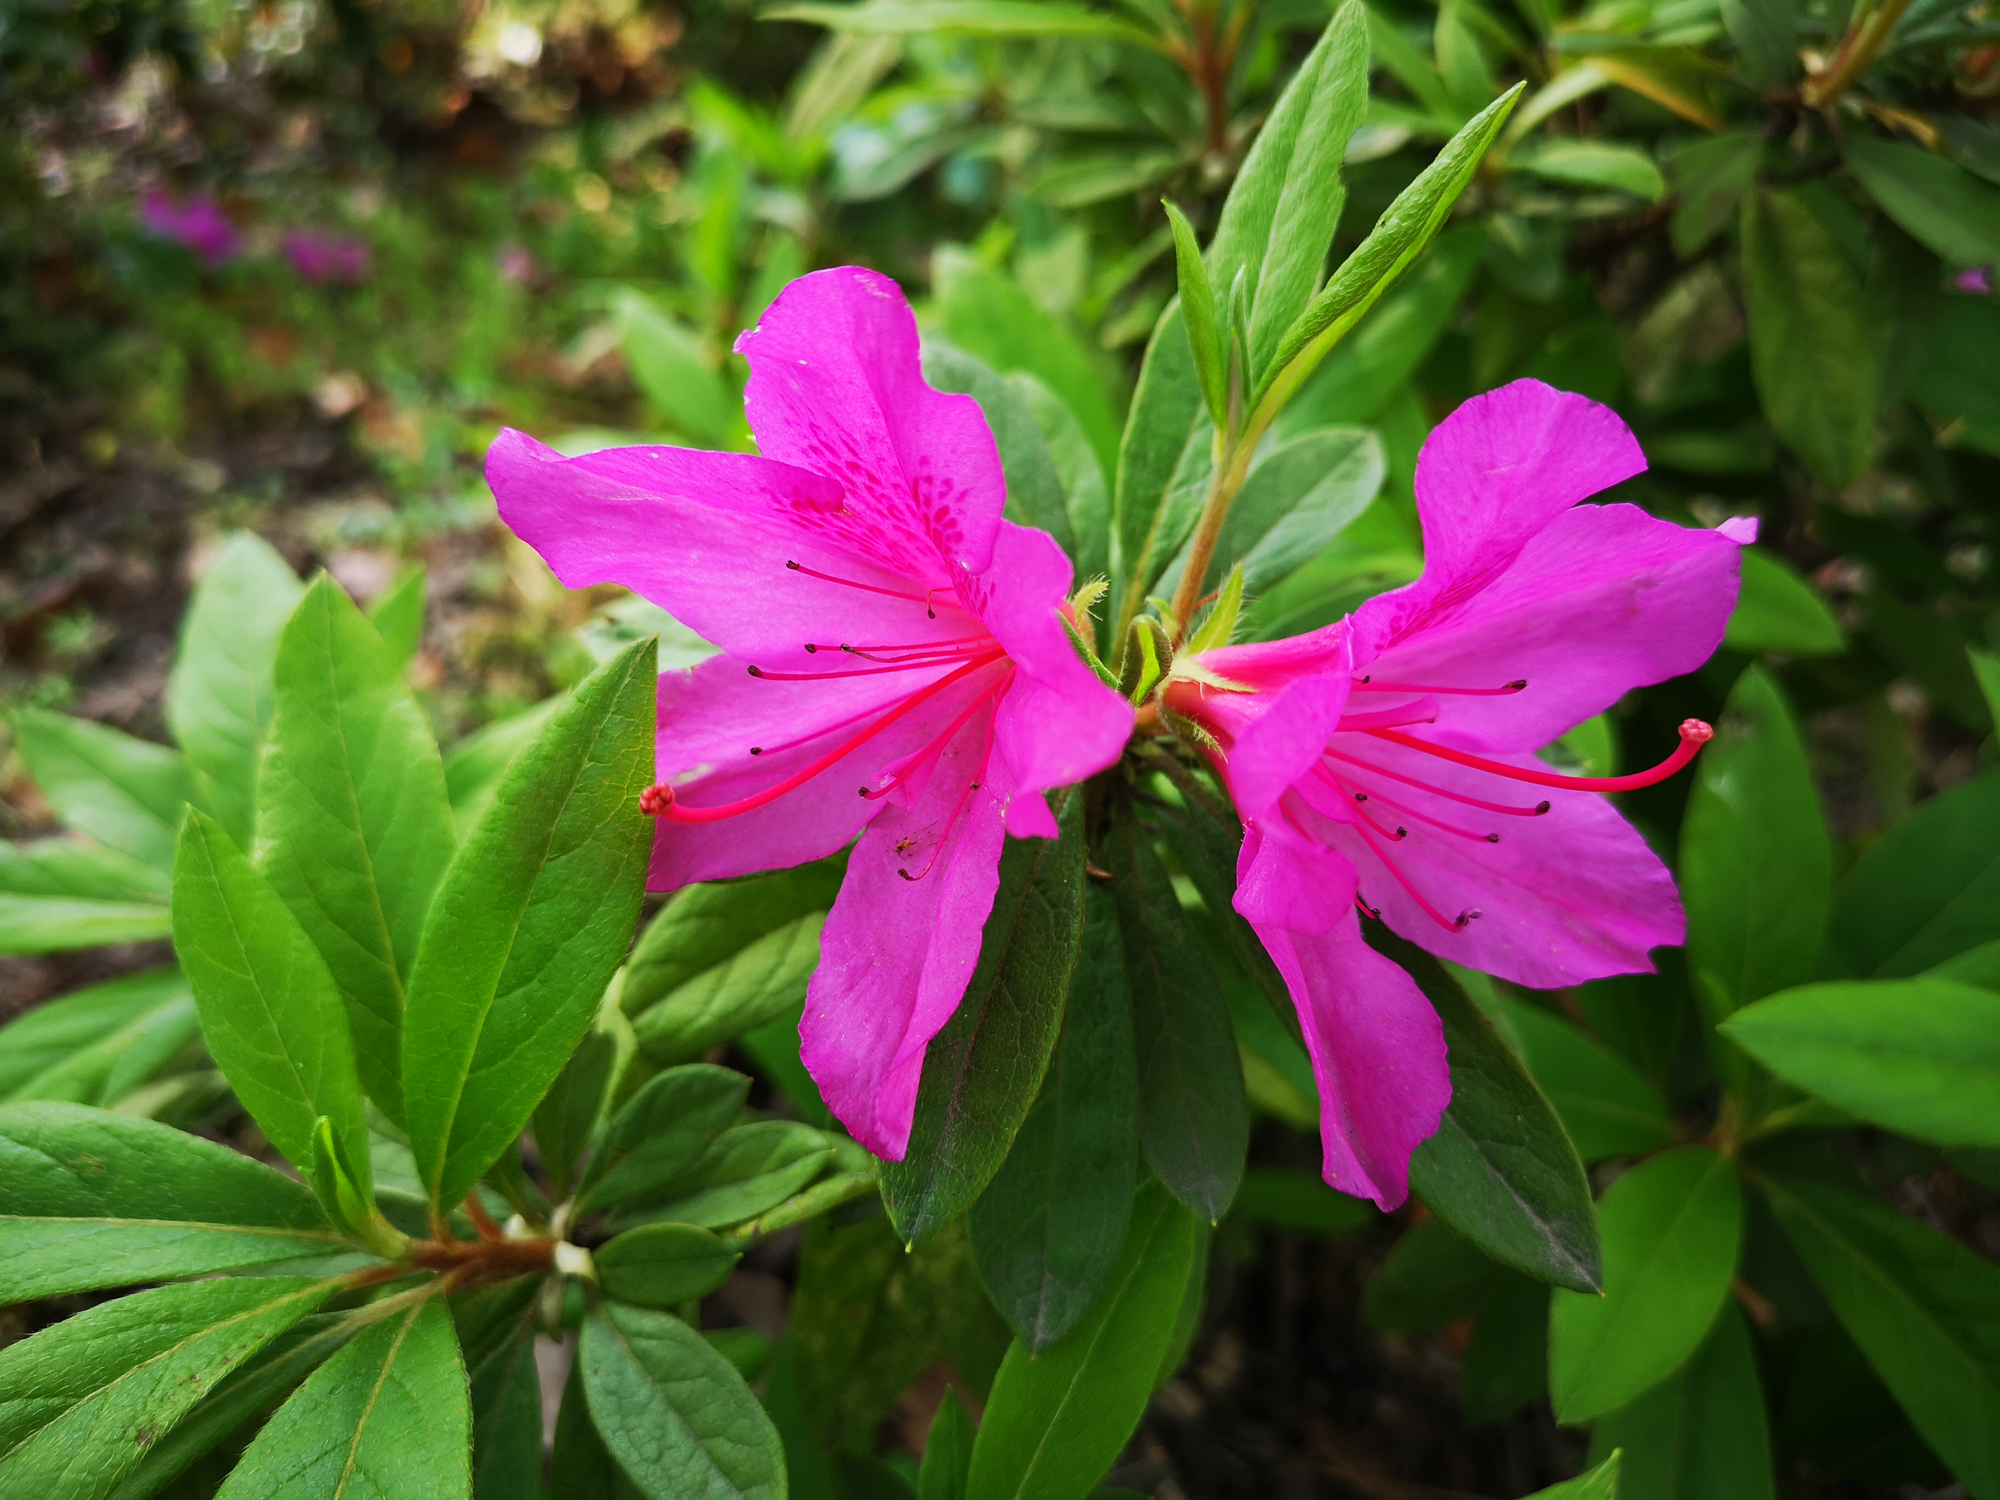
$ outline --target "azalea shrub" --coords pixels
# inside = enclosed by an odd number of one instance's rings
[[[1359,1307],[1370,1328],[1452,1348],[1468,1424],[1543,1409],[1572,1434],[1548,1497],[1748,1500],[1850,1480],[2000,1490],[2000,1267],[1913,1181],[2000,1192],[1991,1056],[2000,1027],[2000,778],[1987,743],[2000,695],[1981,583],[1990,568],[1992,129],[1974,116],[1992,75],[1980,21],[1939,7],[1498,15],[1464,0],[1439,8],[1427,57],[1396,13],[1354,1],[1247,36],[1252,10],[867,4],[786,12],[833,28],[786,134],[720,93],[697,94],[714,228],[670,293],[624,283],[646,241],[561,312],[626,360],[646,435],[568,425],[485,351],[451,412],[510,408],[479,431],[498,522],[567,588],[614,598],[573,641],[570,688],[443,746],[413,667],[428,626],[421,569],[360,604],[243,530],[214,547],[178,634],[161,744],[32,705],[12,721],[19,763],[65,831],[0,847],[0,952],[51,953],[170,938],[173,960],[42,1004],[0,1029],[0,1304],[29,1307],[33,1331],[0,1348],[0,1492],[73,1497],[1116,1497],[1132,1435],[1199,1344],[1226,1264],[1260,1233],[1380,1239]],[[143,197],[135,228],[176,264],[175,317],[277,284],[391,321],[394,238],[311,224],[251,244],[213,194]],[[962,207],[1011,190],[1081,217],[1011,263],[1009,236],[935,254],[927,302],[774,210],[756,225],[722,212],[747,188],[867,205],[934,171]],[[1610,213],[1684,257],[1622,364],[1569,270]],[[1866,703],[1880,824],[1831,826],[1807,716]],[[1907,690],[1956,723],[1967,767],[1916,806],[1884,719]],[[1078,147],[1053,96],[1174,99],[1113,152]],[[1056,34],[1101,48],[1091,77],[1000,81],[966,65]],[[1089,295],[1050,313],[1051,256],[1079,235],[1139,244]],[[539,273],[483,248],[463,284],[499,293],[470,323],[504,322]],[[1619,143],[1552,128],[1611,89],[1649,102]],[[765,1266],[796,1267],[782,1321],[715,1316]],[[882,1440],[891,1407],[941,1368],[916,1442]],[[1697,322],[1735,287],[1749,323],[1704,356]],[[1867,570],[1798,572],[1808,522]],[[434,483],[467,441],[454,429],[395,472]],[[1143,242],[1119,194],[1173,190]],[[1893,521],[1919,485],[1940,499],[1930,532]],[[1718,50],[1748,86],[1715,98],[1700,63]],[[1129,393],[1097,358],[1133,354]]]

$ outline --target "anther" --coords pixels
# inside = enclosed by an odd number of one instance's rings
[[[656,818],[667,816],[674,804],[674,794],[671,787],[662,782],[648,787],[640,795],[638,801],[639,809],[643,815]]]
[[[1498,844],[1501,840],[1501,836],[1497,833],[1489,833],[1484,836],[1485,841],[1492,844]]]
[[[759,756],[764,752],[762,747],[753,746],[749,748],[749,754],[753,756]]]

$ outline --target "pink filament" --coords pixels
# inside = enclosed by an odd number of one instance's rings
[[[785,565],[788,570],[796,571],[820,580],[888,597],[907,600],[924,604],[929,618],[937,618],[931,601],[938,589],[932,589],[921,595],[862,583],[823,573],[789,559]]]
[[[1532,817],[1546,814],[1552,805],[1546,800],[1533,807],[1520,807],[1489,802],[1427,783],[1410,776],[1353,757],[1328,748],[1324,753],[1325,757],[1359,767],[1373,775],[1378,775],[1434,794],[1459,803],[1502,815]]]
[[[1713,728],[1702,720],[1688,719],[1679,726],[1680,742],[1673,754],[1654,768],[1626,776],[1595,778],[1566,776],[1555,772],[1515,766],[1415,738],[1390,727],[1364,731],[1381,739],[1461,765],[1522,782],[1571,790],[1605,793],[1633,790],[1657,784],[1683,768],[1713,735]]]
[[[1355,690],[1371,692],[1400,692],[1446,696],[1510,696],[1523,690],[1528,686],[1527,679],[1520,679],[1497,688],[1444,687],[1387,682],[1376,683],[1370,676],[1352,679]]]

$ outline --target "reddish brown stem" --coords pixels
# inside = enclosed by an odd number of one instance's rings
[[[495,1242],[504,1239],[503,1231],[493,1219],[480,1199],[475,1189],[467,1195],[464,1204],[465,1209],[482,1239],[489,1242]]]

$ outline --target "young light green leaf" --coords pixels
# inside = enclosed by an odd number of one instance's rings
[[[1742,1197],[1733,1161],[1708,1147],[1686,1146],[1664,1152],[1616,1179],[1598,1207],[1605,1261],[1601,1297],[1558,1289],[1550,1309],[1550,1390],[1559,1421],[1574,1424],[1616,1410],[1679,1368],[1702,1341],[1728,1294],[1742,1233]]]
[[[1607,188],[1653,203],[1665,196],[1667,183],[1649,153],[1631,145],[1590,140],[1565,139],[1544,141],[1534,147],[1518,149],[1507,158],[1508,168],[1579,188]]]
[[[1621,1493],[1620,1477],[1622,1457],[1620,1452],[1614,1450],[1605,1460],[1584,1474],[1534,1493],[1526,1500],[1619,1500]]]
[[[1174,237],[1181,309],[1193,356],[1195,373],[1214,424],[1220,431],[1229,421],[1229,350],[1214,292],[1195,232],[1180,209],[1170,201],[1163,203]]]
[[[425,718],[376,631],[332,578],[322,574],[309,588],[283,629],[276,663],[276,706],[257,790],[257,863],[325,959],[344,1003],[364,1088],[393,1121],[403,1118],[398,1070],[405,989],[432,894],[454,850],[455,836],[441,762]]]
[[[595,671],[507,772],[492,808],[460,848],[433,901],[408,987],[402,1053],[407,1125],[420,1174],[434,1206],[454,1205],[517,1135],[583,1035],[630,938],[641,901],[652,830],[637,808],[638,793],[651,781],[655,682],[652,641],[637,643]]]
[[[1421,1201],[1464,1238],[1494,1260],[1541,1281],[1587,1293],[1595,1293],[1603,1273],[1598,1228],[1583,1167],[1554,1110],[1510,1048],[1459,985],[1434,958],[1372,921],[1362,927],[1368,942],[1408,971],[1441,1015],[1449,1056],[1453,1097],[1436,1134],[1417,1148],[1411,1159],[1411,1188]]]
[[[1780,1077],[1853,1114],[1902,1133],[1948,1145],[2000,1146],[2000,993],[1945,980],[1928,979],[1814,984],[1785,992],[1736,1013],[1723,1027],[1728,1036]]]
[[[1953,267],[1984,266],[2000,260],[2000,188],[1982,180],[1942,155],[1913,144],[1855,132],[1842,141],[1842,157],[1869,194],[1896,223]]]
[[[593,1253],[601,1284],[608,1296],[637,1305],[668,1308],[712,1291],[723,1282],[740,1258],[740,1252],[706,1229],[683,1223],[659,1223],[630,1230],[613,1238]]]
[[[444,759],[446,783],[457,831],[461,839],[470,833],[494,799],[503,773],[521,751],[533,742],[551,716],[568,700],[557,694],[518,714],[488,724],[454,745]]]
[[[1057,1036],[1082,934],[1084,873],[1083,798],[1071,794],[1059,815],[1060,838],[1011,840],[1002,854],[998,888],[984,933],[977,968],[953,1017],[928,1045],[906,1156],[880,1168],[883,1202],[906,1244],[924,1240],[969,1206],[998,1172],[1041,1086]]]
[[[1649,1151],[1671,1143],[1676,1138],[1674,1127],[1656,1090],[1628,1061],[1585,1035],[1578,1027],[1536,1006],[1513,1001],[1506,1004],[1505,1013],[1533,1077],[1554,1106],[1579,1153],[1586,1162]]]
[[[344,1008],[325,963],[292,912],[214,820],[191,809],[182,828],[175,869],[173,908],[175,945],[196,1000],[209,1051],[267,1137],[296,1166],[310,1171],[316,1121],[327,1115],[350,1159],[365,1174],[368,1156],[361,1092]]]
[[[781,1500],[785,1493],[785,1463],[777,1431],[735,1370],[692,1329],[667,1313],[609,1301],[586,1315],[577,1357],[593,1419],[605,1445],[642,1494],[653,1500]]]
[[[1857,474],[1867,460],[1877,402],[1878,358],[1863,320],[1860,281],[1834,236],[1801,195],[1792,190],[1757,189],[1744,197],[1742,211],[1742,264],[1753,373],[1767,421],[1822,481],[1839,488]]]
[[[57,1100],[100,1105],[113,1104],[177,1055],[200,1032],[192,995],[178,968],[168,967],[126,976],[36,1006],[0,1029],[0,1101]]]
[[[1131,993],[1137,1064],[1140,1141],[1148,1161],[1170,1191],[1210,1224],[1220,1220],[1230,1206],[1242,1177],[1249,1132],[1248,1112],[1229,1012],[1211,966],[1195,946],[1166,870],[1137,822],[1127,817],[1111,830],[1107,855],[1115,878],[1111,885],[1123,947],[1125,977]]]
[[[2000,1281],[2000,1267],[1870,1198],[1813,1180],[1759,1180],[1784,1231],[1847,1332],[1865,1353],[1916,1428],[1969,1492],[1981,1495],[2000,1491]]]
[[[0,842],[0,954],[42,953],[112,943],[150,940],[168,935],[171,921],[160,871],[111,849],[66,838],[53,838],[26,844]]]
[[[1968,949],[2000,938],[2000,770],[1990,772],[1928,800],[1872,846],[1841,885],[1835,897],[1822,971],[1830,977],[1902,977],[1916,974]]]
[[[466,1376],[443,1298],[431,1296],[379,1319],[318,1368],[258,1433],[218,1494],[218,1500],[338,1500],[360,1494],[425,1496],[425,1500],[469,1500],[471,1493],[470,1451],[472,1435]]]
[[[1757,548],[1745,548],[1740,551],[1741,588],[1725,634],[1725,644],[1737,652],[1774,651],[1794,655],[1836,655],[1845,648],[1841,628],[1815,590],[1774,554]]]
[[[368,609],[367,617],[381,639],[388,656],[399,674],[407,672],[421,645],[427,599],[427,573],[420,565],[408,568]]]
[[[1019,1340],[1010,1346],[993,1386],[973,1450],[965,1500],[1082,1500],[1100,1481],[1130,1437],[1150,1398],[1184,1298],[1194,1254],[1195,1221],[1162,1187],[1150,1184],[1137,1198],[1122,1255],[1091,1314],[1065,1338],[1035,1358]]]
[[[90,1309],[0,1350],[0,1493],[100,1500],[216,1382],[331,1295],[338,1283],[290,1277],[216,1280],[160,1287]]]
[[[63,1103],[25,1103],[0,1107],[0,1304],[102,1288],[221,1272],[340,1252],[348,1243],[329,1226],[306,1186],[217,1144],[152,1121]]]
[[[1618,1500],[1771,1500],[1775,1493],[1771,1444],[1761,1383],[1748,1329],[1740,1309],[1726,1303],[1700,1348],[1675,1375],[1599,1421],[1592,1434],[1591,1458],[1602,1461],[1622,1450],[1625,1467]]]
[[[180,753],[93,722],[29,707],[14,722],[15,743],[30,775],[66,825],[159,870],[171,869],[175,836],[185,805],[196,798],[194,779]]]
[[[270,545],[251,532],[236,532],[220,545],[196,588],[184,621],[166,696],[165,718],[190,767],[208,778],[215,814],[237,844],[247,847],[253,834],[253,792],[262,738],[274,710],[273,670],[280,631],[304,590],[290,566]]]
[[[1184,649],[1191,656],[1228,644],[1233,636],[1241,613],[1245,588],[1245,572],[1239,565],[1230,569],[1225,582],[1208,614],[1189,638]]]
[[[1086,1313],[1114,1268],[1129,1220],[1137,1146],[1137,1101],[1132,1024],[1115,909],[1108,895],[1095,885],[1086,890],[1082,944],[1049,1074],[1001,1169],[969,1211],[968,1228],[981,1282],[1018,1337],[1036,1354],[1069,1332]]]

